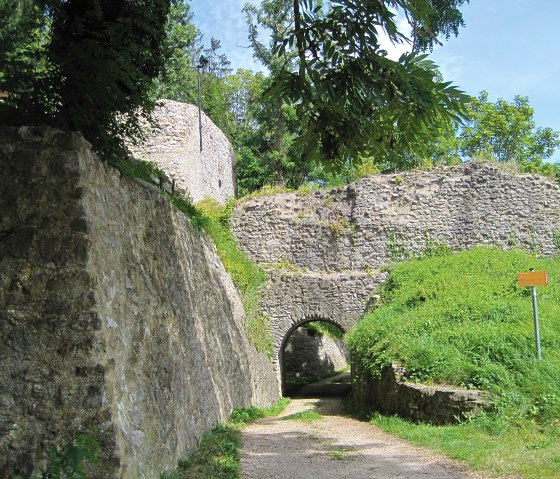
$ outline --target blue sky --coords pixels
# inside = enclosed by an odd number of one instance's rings
[[[502,98],[511,102],[515,95],[528,96],[535,113],[536,126],[550,127],[560,131],[560,42],[558,38],[560,15],[560,0],[472,0],[461,8],[466,25],[460,32],[458,38],[452,38],[436,49],[431,57],[440,67],[445,79],[453,82],[468,94],[476,95],[482,90],[488,91],[492,101]],[[258,65],[253,62],[247,39],[247,31],[244,16],[241,10],[247,0],[224,0],[218,1],[190,0],[195,25],[202,31],[206,44],[212,35],[221,40],[222,49],[231,61],[233,69],[242,68],[259,69]],[[554,161],[560,161],[560,152],[556,151]]]

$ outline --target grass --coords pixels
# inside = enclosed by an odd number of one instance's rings
[[[314,410],[307,410],[292,414],[283,418],[285,420],[294,420],[304,422],[311,422],[316,421],[322,419],[322,415],[318,412]]]
[[[312,331],[317,334],[326,336],[333,339],[343,339],[344,333],[339,327],[332,323],[325,321],[313,321],[311,322],[305,323],[302,327]]]
[[[327,456],[334,460],[341,461],[348,460],[352,458],[350,454],[354,452],[354,450],[346,447],[336,447],[327,451]]]
[[[230,202],[224,206],[212,200],[208,199],[197,203],[196,208],[204,218],[203,229],[209,235],[216,246],[219,255],[226,270],[239,290],[247,318],[246,330],[248,338],[258,351],[266,352],[269,358],[273,357],[273,352],[269,321],[267,317],[262,314],[259,304],[262,290],[266,281],[266,273],[260,266],[250,261],[245,254],[238,248],[237,243],[229,226],[230,217],[235,203]]]
[[[186,460],[180,461],[176,470],[162,473],[159,479],[240,479],[240,461],[239,454],[241,430],[247,424],[259,418],[277,416],[289,404],[289,399],[283,398],[274,407],[263,409],[259,408],[239,409],[234,410],[229,421],[216,427],[203,435],[199,449]]]
[[[489,390],[494,403],[493,410],[480,417],[458,426],[431,426],[375,415],[373,423],[410,441],[431,447],[495,475],[517,474],[527,478],[560,478],[560,305],[560,260],[539,258],[520,251],[503,252],[495,249],[480,248],[469,251],[415,260],[391,267],[389,279],[381,290],[382,306],[369,313],[347,338],[353,362],[355,381],[366,375],[377,376],[385,365],[398,362],[407,368],[413,381]],[[540,362],[535,359],[534,335],[531,302],[531,288],[517,287],[517,273],[531,268],[548,270],[551,283],[539,289],[539,304],[543,358]]]
[[[119,170],[123,176],[134,178],[139,178],[149,183],[153,183],[153,177],[158,178],[165,175],[163,171],[154,161],[137,160],[132,158],[122,158],[112,157],[110,163],[111,165]]]
[[[466,463],[473,469],[485,471],[495,477],[521,477],[527,479],[547,479],[560,478],[560,434],[556,431],[538,425],[529,421],[524,423],[517,421],[513,423],[490,415],[460,425],[450,426],[433,426],[426,424],[414,424],[398,418],[375,415],[371,420],[372,424],[415,444],[428,447],[449,457]]]
[[[96,466],[100,465],[99,457],[101,450],[100,442],[101,434],[97,429],[92,428],[84,432],[79,433],[68,443],[50,448],[48,452],[48,461],[46,467],[43,471],[40,476],[33,475],[30,479],[86,479],[92,471],[101,472]]]

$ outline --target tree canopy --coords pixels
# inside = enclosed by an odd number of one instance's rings
[[[275,73],[269,94],[295,106],[303,129],[300,141],[306,157],[320,158],[335,168],[344,162],[366,155],[373,156],[394,146],[398,136],[399,145],[406,145],[433,133],[440,118],[459,120],[464,112],[464,104],[469,98],[449,83],[440,80],[436,66],[421,51],[431,48],[439,36],[455,35],[463,22],[458,7],[467,0],[416,1],[400,0],[373,1],[341,0],[326,2],[311,0],[285,0],[282,5],[291,9],[285,20],[294,23],[283,38],[273,37],[272,54],[277,60],[295,52],[295,62],[282,63]],[[393,43],[411,42],[411,51],[396,61],[389,59],[381,44],[381,32],[386,34]],[[406,17],[411,27],[410,33],[398,31],[396,20],[399,13]]]
[[[135,137],[139,129],[139,115],[147,114],[154,105],[149,93],[153,83],[166,61],[165,41],[166,35],[165,27],[172,0],[2,0],[0,11],[12,9],[19,13],[0,29],[1,40],[8,39],[13,42],[0,48],[0,63],[7,65],[6,73],[0,76],[0,90],[8,92],[8,99],[0,105],[0,122],[43,121],[69,129],[81,131],[97,150],[124,153],[124,137]],[[32,74],[24,74],[28,69]]]
[[[470,157],[482,156],[491,157],[499,161],[510,161],[520,164],[527,162],[540,162],[551,157],[556,148],[560,147],[560,133],[550,128],[537,127],[533,118],[534,110],[530,105],[528,97],[516,96],[511,103],[501,98],[494,103],[489,100],[488,92],[483,91],[468,104],[468,120],[463,127],[459,137],[460,141],[459,149],[462,155]]]

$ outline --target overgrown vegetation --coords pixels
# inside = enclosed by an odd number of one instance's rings
[[[382,306],[367,315],[347,337],[356,376],[366,374],[377,376],[383,367],[395,361],[406,367],[413,381],[454,385],[469,388],[480,388],[490,392],[494,403],[493,410],[460,426],[433,427],[426,425],[416,425],[394,418],[375,416],[373,422],[410,440],[436,448],[475,467],[485,469],[497,474],[521,474],[525,477],[558,477],[560,470],[560,353],[560,285],[556,279],[560,273],[560,261],[556,259],[542,259],[524,252],[479,248],[470,251],[419,259],[391,266],[389,279],[381,290]],[[531,268],[549,270],[551,285],[539,289],[539,305],[543,358],[540,362],[535,359],[535,350],[530,288],[518,288],[517,273]]]
[[[339,327],[332,323],[325,321],[313,321],[311,322],[305,323],[302,327],[317,334],[326,336],[335,339],[343,339],[344,333]]]
[[[139,137],[141,116],[147,116],[155,104],[150,92],[154,81],[168,60],[168,53],[164,47],[166,35],[165,27],[172,0],[90,1],[24,0],[19,1],[3,1],[0,5],[0,13],[11,19],[0,26],[0,89],[6,96],[0,104],[0,123],[16,125],[45,123],[73,131],[81,131],[97,151],[104,153],[105,157],[120,156],[126,152],[125,138]]]
[[[285,420],[294,420],[304,422],[313,422],[322,419],[323,416],[316,410],[304,410],[306,411],[301,411],[290,415],[283,418]]]
[[[283,397],[275,406],[265,409],[252,407],[248,409],[235,409],[227,423],[219,425],[203,435],[199,449],[187,459],[179,463],[178,467],[175,471],[162,473],[159,479],[236,479],[240,477],[240,461],[238,452],[240,447],[240,431],[247,424],[259,418],[277,416],[286,407],[290,400]]]
[[[48,463],[45,469],[40,476],[32,476],[32,479],[84,479],[88,478],[89,466],[97,466],[99,462],[100,445],[97,430],[90,430],[76,435],[76,437],[66,444],[52,448],[48,452]]]
[[[212,200],[208,199],[198,203],[196,209],[201,211],[204,217],[202,225],[205,231],[211,238],[216,246],[225,268],[232,278],[240,293],[244,306],[247,319],[247,324],[246,328],[249,341],[255,346],[258,351],[265,351],[271,359],[273,353],[270,332],[269,319],[262,314],[259,303],[261,292],[266,280],[266,272],[258,265],[250,261],[245,254],[238,247],[235,239],[229,227],[230,216],[235,203],[231,200],[227,205],[223,206]]]

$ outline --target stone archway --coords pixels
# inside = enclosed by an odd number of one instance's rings
[[[327,321],[337,326],[346,333],[361,319],[369,307],[372,291],[386,279],[386,273],[382,272],[375,274],[359,272],[320,274],[312,273],[291,274],[283,272],[270,272],[267,288],[261,302],[262,310],[269,319],[273,353],[273,362],[277,376],[279,392],[283,391],[282,383],[281,356],[286,340],[292,332],[307,322],[318,321]]]
[[[289,340],[293,333],[297,331],[303,325],[313,322],[324,322],[332,324],[338,328],[344,333],[348,332],[345,327],[337,322],[329,318],[317,317],[307,317],[293,324],[286,333],[282,341],[278,350],[277,361],[279,380],[282,395],[284,396],[286,392],[286,382],[285,359],[285,350]]]

